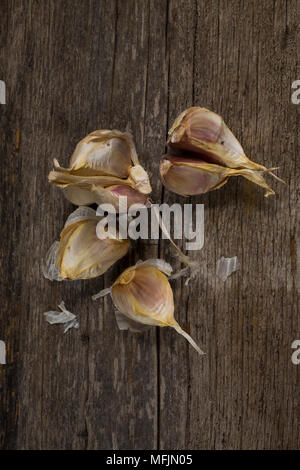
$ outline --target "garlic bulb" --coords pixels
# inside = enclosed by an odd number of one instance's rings
[[[67,220],[63,230],[62,230],[56,256],[56,265],[58,269],[58,275],[59,279],[87,279],[97,277],[106,272],[110,267],[127,253],[130,246],[129,240],[115,238],[99,239],[96,234],[96,227],[100,219],[92,208],[80,207],[72,213]]]
[[[189,335],[181,329],[174,317],[174,303],[172,290],[166,275],[170,274],[172,270],[169,264],[161,260],[149,260],[147,261],[138,263],[134,266],[126,269],[117,279],[111,287],[110,291],[114,305],[118,310],[130,319],[136,322],[146,325],[150,325],[163,327],[168,326],[172,327],[180,334],[184,336],[197,351],[200,354],[204,354]],[[94,296],[94,299],[102,295],[101,294]]]
[[[111,203],[118,210],[118,193],[127,193],[128,199],[144,204],[151,189],[148,175],[139,162],[133,140],[130,134],[114,130],[99,130],[91,133],[78,143],[71,158],[69,168],[62,168],[54,158],[55,171],[51,171],[49,175],[49,181],[62,188],[68,200],[77,205],[88,205],[94,203]]]
[[[211,190],[220,188],[227,182],[228,176],[241,175],[266,189],[265,197],[275,193],[268,185],[261,174],[268,172],[278,179],[272,172],[274,168],[268,170],[263,166],[252,161],[246,156],[240,144],[219,115],[207,109],[199,107],[191,107],[178,116],[170,130],[167,143],[171,148],[172,155],[164,158],[161,167],[161,176],[167,187],[179,194],[191,195],[204,193]],[[186,183],[180,185],[179,192],[176,189],[174,181],[180,181],[180,173],[187,180],[192,181],[194,174],[197,181],[193,183],[190,193]],[[174,157],[179,155],[182,160],[179,166]],[[237,172],[226,172],[224,168],[237,170]],[[197,166],[197,159],[200,159],[199,166]],[[171,164],[169,168],[167,158]],[[203,165],[214,165],[209,167]]]

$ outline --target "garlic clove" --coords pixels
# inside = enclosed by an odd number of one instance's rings
[[[112,239],[108,238],[103,240],[98,238],[96,232],[96,227],[100,218],[96,216],[96,212],[90,209],[94,214],[89,217],[88,213],[81,216],[79,211],[68,219],[62,232],[57,255],[56,264],[59,270],[59,275],[61,279],[87,279],[99,276],[105,272],[117,261],[127,254],[130,244],[128,239]]]
[[[132,320],[143,324],[163,327],[168,326],[172,327],[189,341],[199,354],[204,354],[189,335],[181,329],[174,317],[174,302],[172,289],[166,276],[156,265],[170,273],[170,266],[166,263],[162,264],[160,259],[158,264],[153,259],[148,262],[139,262],[134,266],[126,269],[117,279],[111,288],[111,294],[115,307],[122,313]]]
[[[60,167],[56,159],[54,162],[56,168],[61,171],[79,175],[89,176],[94,175],[113,175],[124,179],[128,176],[130,167],[134,164],[138,164],[138,160],[132,136],[128,133],[123,133],[116,130],[99,130],[93,132],[80,141],[77,145],[74,152],[71,157],[70,162],[70,166],[68,169]]]
[[[178,116],[169,132],[169,137],[167,143],[172,147],[178,149],[183,149],[193,153],[209,163],[214,163],[235,169],[239,169],[243,168],[253,170],[266,171],[265,167],[252,161],[246,156],[242,147],[236,138],[219,115],[207,109],[199,107],[193,107],[186,110]]]
[[[165,275],[155,267],[148,266],[135,267],[129,268],[122,273],[115,282],[112,287],[112,296],[115,306],[123,313],[133,320],[148,324],[159,326],[166,326],[170,324],[175,324],[173,319],[174,309],[173,295],[171,287]]]
[[[178,116],[169,132],[169,138],[168,143],[172,146],[182,148],[196,153],[200,153],[202,148],[204,154],[211,163],[224,164],[224,158],[226,158],[226,151],[230,151],[234,154],[243,155],[244,151],[239,142],[225,124],[221,116],[205,108],[197,107],[193,107],[186,110]],[[212,150],[218,150],[208,144],[219,144],[224,146],[219,149],[221,152],[220,156]],[[205,143],[209,146],[205,148]]]
[[[77,205],[89,205],[95,203],[110,202],[118,209],[118,192],[122,193],[121,187],[124,186],[123,192],[127,192],[131,200],[146,201],[146,196],[152,192],[148,174],[139,163],[133,140],[130,134],[114,130],[100,130],[92,133],[79,142],[71,158],[70,168],[62,168],[54,158],[54,170],[49,173],[49,181],[62,189],[67,199]],[[106,192],[107,187],[111,193]]]
[[[198,158],[183,155],[179,156],[169,155],[165,155],[162,159],[160,165],[160,173],[163,184],[170,190],[178,194],[185,196],[199,195],[222,187],[228,180],[229,176],[242,176],[264,188],[266,190],[265,197],[275,193],[268,185],[262,175],[263,171],[245,169],[235,169],[229,168],[219,165],[208,163]],[[263,172],[268,172],[268,169]]]
[[[161,160],[160,167],[160,173],[163,184],[170,190],[178,194],[185,196],[189,196],[202,194],[216,188],[221,182],[225,182],[228,180],[224,174],[224,167],[215,168],[217,171],[213,172],[214,167],[218,165],[212,165],[189,158],[185,159],[174,156],[167,155]]]

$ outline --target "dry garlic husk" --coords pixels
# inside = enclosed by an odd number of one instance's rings
[[[129,240],[116,238],[98,239],[96,232],[96,227],[100,219],[92,208],[80,207],[69,216],[60,237],[56,260],[56,265],[59,271],[59,277],[62,279],[88,279],[100,276],[107,271],[110,267],[127,253],[130,246]]]
[[[204,354],[193,340],[179,325],[174,317],[174,302],[172,289],[166,276],[171,273],[170,265],[162,260],[148,260],[150,261],[140,262],[134,266],[127,269],[119,276],[111,288],[111,294],[114,304],[118,310],[130,319],[136,322],[148,325],[164,327],[169,326],[173,328],[180,334],[184,336],[197,351],[200,354]]]
[[[62,188],[67,198],[76,205],[88,205],[94,203],[112,203],[118,210],[118,198],[119,194],[128,196],[129,200],[144,204],[151,189],[148,175],[139,162],[132,137],[129,133],[125,133],[115,130],[99,130],[91,133],[78,143],[71,158],[69,168],[62,168],[54,158],[55,171],[51,171],[49,175],[49,181]]]
[[[190,107],[178,116],[169,132],[169,137],[167,143],[173,151],[173,154],[179,151],[184,158],[195,159],[200,158],[202,162],[238,170],[249,170],[244,173],[237,173],[225,174],[223,179],[219,178],[221,182],[217,182],[216,172],[220,173],[225,170],[214,168],[212,172],[203,168],[202,174],[207,172],[216,175],[212,178],[203,176],[204,183],[204,187],[202,191],[195,192],[194,194],[200,194],[213,189],[217,189],[227,182],[227,176],[237,175],[241,175],[253,182],[266,189],[265,197],[275,193],[267,184],[262,175],[265,171],[278,178],[270,172],[273,169],[267,169],[263,166],[252,161],[245,155],[243,148],[219,115],[207,109],[199,107]],[[185,188],[186,195],[192,195]],[[164,166],[161,170],[164,174]]]
[[[49,311],[44,313],[44,314],[46,321],[52,325],[55,324],[64,324],[64,333],[66,333],[69,329],[74,328],[78,329],[79,327],[79,322],[76,315],[66,309],[66,307],[64,301],[62,301],[58,306],[60,310],[61,311]]]
[[[245,169],[233,169],[214,164],[208,163],[198,158],[184,157],[186,156],[165,155],[160,162],[160,173],[163,184],[171,191],[184,196],[190,196],[202,194],[212,190],[218,189],[225,184],[230,176],[242,176],[255,182],[266,189],[268,195],[273,193],[260,173]]]

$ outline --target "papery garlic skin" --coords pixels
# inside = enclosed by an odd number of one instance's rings
[[[146,205],[148,199],[148,195],[118,182],[119,183],[104,188],[99,184],[93,184],[86,186],[90,189],[86,189],[85,183],[61,185],[67,199],[74,204],[79,206],[88,205],[95,203],[99,205],[102,204],[110,204],[118,211],[122,212],[120,202],[119,196],[127,196],[127,206],[138,203]]]
[[[100,219],[96,216],[96,212],[89,208],[93,215],[84,214],[81,219],[77,212],[76,217],[67,222],[61,234],[57,255],[56,264],[59,270],[59,275],[61,279],[88,279],[100,276],[110,268],[113,264],[126,255],[130,246],[129,240],[123,239],[114,239],[108,238],[103,240],[98,238],[96,232],[97,225]]]
[[[57,169],[73,174],[89,176],[102,175],[110,175],[125,178],[128,176],[128,169],[134,164],[138,164],[138,160],[132,136],[128,133],[123,133],[116,130],[96,130],[88,135],[78,143],[70,160],[70,167],[67,169],[61,168],[56,159],[54,162]]]
[[[129,179],[134,182],[134,187],[140,192],[147,195],[152,191],[151,186],[149,181],[149,177],[147,173],[143,168],[142,166],[138,164],[130,168],[129,173]]]
[[[139,162],[133,140],[130,134],[114,130],[99,130],[90,134],[78,143],[70,161],[70,168],[62,168],[55,158],[54,163],[55,170],[49,173],[49,181],[62,189],[67,199],[77,205],[84,205],[108,203],[112,204],[118,210],[118,196],[117,191],[111,191],[112,187],[123,186],[128,189],[133,199],[146,200],[151,191],[149,176]]]

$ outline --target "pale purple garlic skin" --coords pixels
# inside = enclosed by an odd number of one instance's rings
[[[190,107],[178,116],[169,132],[169,136],[167,144],[173,147],[187,150],[196,154],[202,154],[204,160],[210,163],[214,163],[232,168],[266,169],[260,165],[253,162],[247,158],[241,145],[222,119],[219,115],[205,108],[197,107]]]
[[[183,196],[191,196],[203,194],[211,190],[216,189],[217,186],[227,178],[220,174],[207,172],[207,163],[198,159],[188,158],[181,158],[177,156],[167,155],[163,157],[163,158],[160,164],[160,172],[163,183],[169,190]],[[200,168],[202,163],[206,170]],[[187,162],[191,164],[191,166],[187,166]],[[193,167],[192,165],[196,163]]]
[[[129,187],[121,185],[117,185],[119,186],[113,186],[109,188],[107,188],[111,193],[116,195],[117,196],[125,196],[127,197],[128,205],[129,206],[133,204],[146,204],[148,197],[147,195],[140,192]]]
[[[128,186],[120,185],[116,185],[118,186],[113,186],[105,189],[109,192],[113,199],[113,204],[117,211],[121,213],[128,210],[131,205],[138,204],[145,206],[147,206],[148,202],[148,195],[142,193],[136,190],[135,190]],[[127,197],[127,206],[123,208],[122,204],[123,200],[119,197]]]
[[[166,187],[175,193],[187,196],[202,194],[221,187],[228,181],[228,177],[241,175],[260,186],[266,189],[265,197],[275,193],[264,180],[263,174],[267,172],[278,179],[271,171],[249,159],[245,154],[241,145],[219,115],[209,110],[199,107],[193,107],[186,110],[178,116],[170,130],[167,143],[170,155],[163,156],[160,167],[161,178]],[[174,158],[182,158],[180,164]]]

